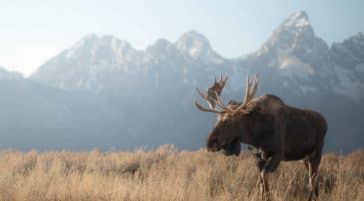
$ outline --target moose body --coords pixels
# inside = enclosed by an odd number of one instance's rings
[[[240,143],[248,144],[256,158],[258,168],[260,172],[261,193],[269,198],[269,189],[265,174],[275,171],[281,161],[290,161],[303,159],[310,176],[310,184],[312,188],[309,198],[310,201],[314,195],[318,197],[318,187],[316,179],[317,171],[319,166],[327,128],[327,123],[323,116],[314,111],[296,108],[286,105],[279,97],[272,95],[265,95],[255,98],[253,98],[257,88],[258,81],[258,77],[254,80],[248,79],[244,101],[240,103],[232,100],[226,107],[218,96],[206,99],[203,93],[199,92],[201,96],[206,100],[215,103],[208,105],[214,105],[219,106],[221,110],[213,108],[207,109],[195,102],[197,108],[203,111],[218,113],[216,124],[208,136],[206,144],[208,151],[216,151],[225,150],[225,155],[240,154]],[[221,91],[214,93],[220,95]]]
[[[326,121],[319,113],[309,110],[304,110],[292,107],[285,104],[277,97],[273,95],[265,95],[252,100],[245,109],[250,110],[249,118],[242,120],[242,124],[246,124],[246,126],[249,131],[245,133],[251,133],[251,137],[245,137],[245,142],[243,136],[241,143],[248,144],[263,152],[268,158],[279,154],[279,158],[286,161],[299,160],[316,152],[320,154],[323,146],[326,130]]]

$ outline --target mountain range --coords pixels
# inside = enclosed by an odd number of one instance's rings
[[[114,149],[132,149],[142,147],[150,148],[166,143],[173,144],[184,149],[196,149],[203,146],[208,132],[213,126],[215,119],[214,115],[201,112],[194,108],[192,100],[197,97],[194,88],[207,88],[216,75],[223,74],[230,75],[223,97],[226,103],[229,99],[242,100],[244,84],[246,77],[257,72],[262,77],[258,94],[272,93],[279,96],[290,105],[318,110],[327,118],[329,127],[325,147],[326,151],[335,150],[347,151],[363,146],[362,122],[364,91],[364,34],[358,33],[341,42],[330,45],[316,35],[307,15],[304,11],[297,11],[291,15],[278,26],[258,50],[250,54],[231,59],[224,58],[213,50],[207,38],[193,30],[183,34],[175,43],[161,38],[143,50],[137,50],[129,43],[112,36],[87,35],[68,49],[63,51],[43,64],[28,78],[24,78],[20,75],[0,68],[0,91],[4,98],[0,100],[1,113],[0,118],[0,148],[9,147],[23,149],[73,149],[80,150],[96,148],[105,150]]]

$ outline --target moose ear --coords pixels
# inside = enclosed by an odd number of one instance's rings
[[[251,115],[255,113],[259,113],[257,112],[261,111],[260,105],[259,107],[258,105],[254,103],[251,105],[249,105],[243,110],[244,114]]]

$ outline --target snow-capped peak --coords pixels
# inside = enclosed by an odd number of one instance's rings
[[[298,50],[297,48],[302,47],[304,48],[306,53],[311,52],[318,47],[321,48],[321,45],[325,50],[327,46],[325,42],[315,36],[314,31],[309,21],[307,14],[303,11],[297,11],[292,14],[279,25],[273,32],[270,38],[264,43],[262,47],[257,53],[259,55],[264,54],[272,50],[276,52],[281,55],[285,55],[293,51]]]
[[[83,46],[109,46],[118,47],[124,49],[128,49],[132,48],[130,44],[126,41],[125,40],[121,40],[111,35],[107,35],[101,36],[100,37],[95,34],[89,34],[84,37],[72,47],[72,49],[79,48]]]
[[[218,63],[222,62],[222,57],[220,56],[212,50],[210,43],[206,37],[199,33],[195,31],[189,31],[184,34],[179,38],[175,44],[176,47],[182,54],[192,58],[196,60],[202,60],[211,62]]]
[[[151,51],[162,52],[169,48],[170,47],[174,45],[167,40],[165,39],[158,39],[154,44],[147,47],[146,51]]]
[[[283,22],[276,30],[275,28],[274,35],[282,34],[287,35],[289,35],[295,37],[303,34],[309,36],[314,36],[313,28],[312,27],[309,21],[309,19],[307,15],[304,11],[297,11],[292,14],[286,19]]]
[[[177,42],[176,41],[175,45],[179,51],[180,50],[183,53],[185,53],[194,58],[196,58],[203,54],[205,54],[210,51],[211,51],[211,47],[209,42],[208,39],[201,34],[196,32],[197,31],[189,31],[181,36]]]
[[[201,34],[195,31],[188,31],[181,36],[176,43],[176,45],[182,47],[180,48],[184,48],[180,45],[199,45],[204,46],[210,48],[210,46],[209,42],[207,38]]]
[[[283,23],[284,26],[289,27],[302,27],[310,25],[308,15],[303,11],[296,11],[287,18]]]
[[[126,53],[135,51],[130,44],[126,41],[121,40],[115,37],[110,35],[100,36],[100,37],[94,34],[89,34],[84,37],[75,44],[69,49],[65,53],[66,58],[70,59],[76,57],[84,56],[87,57],[91,57],[103,55],[107,52],[109,53],[111,52],[115,55],[125,55]]]

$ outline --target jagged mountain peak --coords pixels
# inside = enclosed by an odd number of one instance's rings
[[[290,27],[303,27],[308,26],[310,25],[308,16],[306,12],[304,11],[299,10],[291,14],[282,24],[283,26]]]
[[[296,11],[287,18],[274,30],[272,34],[268,39],[257,52],[253,54],[261,55],[273,50],[274,51],[284,51],[291,48],[296,46],[295,42],[296,42],[298,38],[306,38],[308,41],[315,37],[313,30],[309,22],[307,14],[303,11]]]
[[[83,37],[70,48],[61,53],[59,58],[63,58],[67,60],[80,59],[91,62],[91,63],[99,61],[104,61],[106,62],[111,61],[119,63],[126,59],[130,57],[130,55],[136,54],[137,50],[134,49],[127,41],[121,40],[111,35],[98,36],[95,34],[90,34]]]
[[[177,41],[176,43],[186,42],[190,41],[191,42],[198,42],[202,43],[207,46],[210,47],[210,43],[208,39],[202,34],[196,31],[192,30],[185,32]]]
[[[157,39],[154,44],[151,45],[147,47],[146,51],[148,52],[151,51],[164,51],[170,47],[174,45],[169,41],[165,39],[159,38],[161,39]]]
[[[175,46],[176,46],[178,50],[191,56],[195,58],[206,52],[211,51],[211,47],[209,42],[207,38],[201,34],[195,31],[190,31],[185,33],[176,41]]]
[[[210,48],[210,44],[208,40],[205,36],[198,32],[193,30],[192,30],[185,33],[180,37],[176,43],[182,45],[182,43],[191,43],[188,45],[192,45],[194,43],[200,43],[200,44],[205,46],[209,48]]]
[[[44,83],[48,83],[52,86],[64,89],[73,88],[96,89],[100,88],[104,85],[97,81],[103,74],[109,71],[116,71],[125,72],[131,69],[130,66],[142,61],[143,53],[134,49],[127,41],[124,41],[110,35],[98,36],[94,34],[89,34],[82,38],[70,48],[65,50],[49,60],[38,68],[38,70],[31,75],[29,79],[36,80],[40,80]]]
[[[71,47],[71,50],[84,49],[92,49],[104,47],[110,47],[114,49],[121,49],[128,50],[133,49],[129,42],[125,41],[126,40],[121,40],[116,37],[109,35],[98,36],[95,34],[89,34],[83,37]]]
[[[84,36],[77,42],[80,43],[94,43],[102,41],[107,42],[117,41],[119,42],[128,44],[128,42],[123,40],[121,40],[114,36],[109,34],[105,35],[102,35],[100,36],[96,34],[92,33]]]
[[[327,65],[329,54],[329,48],[325,41],[316,36],[305,11],[296,11],[287,18],[276,28],[268,39],[258,51],[250,55],[250,58],[262,60],[269,62],[262,65],[287,69],[287,63],[292,63],[293,60],[298,62],[293,62],[294,66],[301,66],[295,64],[300,63],[305,63],[311,66],[307,72],[310,74],[315,71],[314,69]]]
[[[346,39],[342,42],[337,43],[333,43],[330,49],[330,53],[331,59],[335,61],[335,63],[339,65],[348,69],[360,69],[359,72],[364,72],[364,34],[360,32]]]
[[[169,41],[165,39],[158,39],[151,45],[146,48],[144,60],[146,62],[152,62],[152,60],[159,62],[161,60],[171,60],[171,58],[172,58],[176,59],[177,55],[181,55],[181,54],[174,45],[174,44]]]
[[[272,45],[283,40],[289,43],[286,44],[288,45],[292,45],[298,38],[302,38],[303,37],[307,39],[312,39],[316,38],[314,31],[309,21],[308,15],[303,11],[297,11],[293,13],[287,18],[274,30],[272,35],[268,41],[268,42],[272,43]]]
[[[189,31],[185,33],[176,41],[175,45],[178,50],[183,54],[196,60],[203,60],[211,62],[222,62],[223,58],[215,52],[213,50],[211,47],[209,40],[203,35],[195,31]]]
[[[311,37],[315,37],[315,35],[312,27],[309,21],[309,19],[307,13],[303,11],[296,11],[287,17],[273,32],[272,38],[276,38],[282,36],[282,34],[284,38],[294,38],[299,37],[303,35]]]

